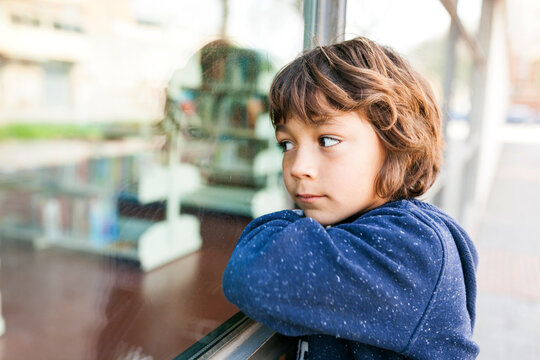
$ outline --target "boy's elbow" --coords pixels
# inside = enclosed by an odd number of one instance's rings
[[[228,265],[223,274],[222,280],[222,284],[223,292],[226,298],[229,302],[234,303],[235,291],[236,288],[238,288],[237,282],[237,278],[234,273],[234,272],[231,271],[230,266],[229,267]]]
[[[225,296],[228,301],[241,309],[246,305],[245,302],[250,299],[249,291],[250,287],[248,283],[248,277],[238,270],[231,266],[227,266],[227,267],[223,275],[222,282],[223,291]]]
[[[222,281],[223,291],[227,300],[244,312],[250,313],[255,310],[256,312],[260,311],[262,306],[267,302],[267,287],[265,278],[260,278],[260,272],[255,269],[248,269],[232,266],[228,266],[225,270]]]

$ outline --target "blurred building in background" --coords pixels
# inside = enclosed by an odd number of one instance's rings
[[[508,11],[508,21],[510,56],[510,72],[512,87],[510,101],[513,106],[509,115],[509,121],[516,122],[535,122],[540,123],[540,22],[536,19],[540,18],[540,5],[538,1],[530,0],[507,1]]]
[[[189,55],[204,34],[197,34],[187,41],[173,41],[179,31],[137,19],[133,14],[130,1],[48,0],[13,1],[7,0],[0,3],[0,111],[0,124],[31,122],[82,124],[92,122],[147,122],[154,121],[162,116],[166,79]]]

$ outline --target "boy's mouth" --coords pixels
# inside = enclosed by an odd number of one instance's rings
[[[316,195],[312,194],[303,193],[301,194],[296,194],[297,199],[305,203],[312,203],[324,197],[325,196],[320,195]]]

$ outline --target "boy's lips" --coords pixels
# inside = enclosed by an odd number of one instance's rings
[[[304,193],[300,193],[302,194],[296,194],[296,197],[301,201],[305,203],[312,203],[324,197],[325,196],[312,194]]]

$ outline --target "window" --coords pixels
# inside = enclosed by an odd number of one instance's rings
[[[140,1],[118,4],[87,2],[76,12],[68,4],[47,8],[46,19],[58,19],[40,27],[31,35],[13,26],[13,38],[23,42],[33,35],[33,56],[12,49],[2,70],[4,94],[15,94],[1,103],[2,122],[6,124],[0,131],[0,239],[2,314],[7,329],[1,340],[6,358],[22,358],[38,356],[103,359],[134,356],[156,359],[174,358],[239,311],[226,301],[221,290],[221,275],[239,234],[252,217],[287,206],[280,180],[281,155],[276,146],[267,111],[266,93],[276,70],[302,50],[303,11],[296,1],[221,1],[173,2]],[[34,24],[26,14],[11,19],[20,24]],[[59,37],[61,32],[77,32],[77,37]],[[29,339],[34,346],[27,346],[22,339]]]

